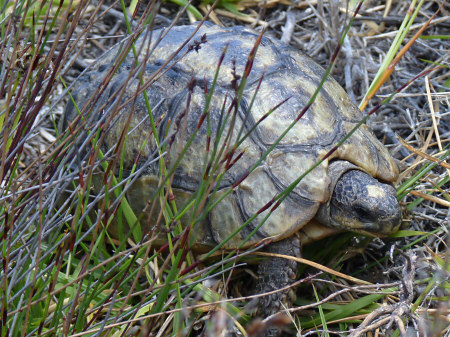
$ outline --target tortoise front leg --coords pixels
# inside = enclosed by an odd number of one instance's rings
[[[258,267],[258,278],[257,289],[259,293],[271,292],[291,285],[297,278],[297,262],[283,258],[275,257],[268,257],[261,262]],[[265,296],[260,299],[259,305],[258,314],[264,317],[272,315],[292,306],[292,301],[295,296],[292,289],[285,291],[277,292],[273,294]],[[270,244],[265,250],[267,252],[291,256],[300,257],[300,242],[297,236],[293,235],[290,237]],[[265,336],[279,336],[282,332],[276,328],[270,328]]]

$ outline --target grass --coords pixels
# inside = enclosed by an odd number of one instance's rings
[[[107,17],[103,7],[70,2],[33,4],[18,2],[2,4],[1,37],[1,165],[2,191],[0,201],[0,219],[2,236],[1,319],[1,336],[81,336],[101,333],[106,336],[137,335],[194,335],[203,329],[212,336],[230,326],[253,335],[272,324],[286,324],[282,321],[257,322],[247,313],[252,299],[239,291],[239,285],[252,275],[251,266],[258,258],[252,249],[240,249],[221,255],[220,246],[199,256],[190,250],[192,235],[215,204],[232,192],[220,192],[217,187],[245,153],[241,148],[250,134],[235,128],[237,111],[251,66],[252,54],[244,74],[236,79],[235,101],[221,107],[219,128],[216,133],[209,112],[210,106],[220,106],[215,101],[220,64],[205,99],[202,122],[207,128],[205,149],[200,167],[202,180],[191,197],[180,195],[171,188],[177,167],[183,158],[190,155],[189,146],[198,136],[198,129],[180,146],[174,146],[169,137],[159,137],[167,132],[161,118],[154,118],[156,107],[144,91],[165,71],[161,69],[150,76],[144,72],[145,62],[132,65],[115,95],[104,95],[106,84],[121,65],[127,52],[139,53],[140,46],[132,45],[138,33],[146,34],[144,24],[154,25],[159,4],[153,1],[145,8],[119,3],[117,8],[136,14],[134,25],[124,14],[124,26],[131,38],[126,40],[107,77],[91,85],[92,104],[79,105],[74,109],[79,119],[59,135],[57,126],[58,90],[65,87],[64,99],[77,104],[69,84],[75,55],[93,45],[83,39],[98,28],[98,19]],[[352,336],[370,329],[387,328],[377,324],[396,317],[409,324],[397,310],[429,317],[424,321],[438,333],[447,333],[441,322],[448,313],[448,266],[444,228],[420,227],[413,218],[414,227],[396,234],[401,240],[393,244],[392,257],[374,256],[368,239],[347,233],[304,248],[304,257],[335,270],[323,268],[308,269],[301,264],[299,294],[290,318],[303,333],[345,331]],[[416,131],[427,135],[425,144],[411,142],[417,158],[423,157],[422,162],[408,163],[398,195],[412,215],[445,219],[446,202],[450,201],[448,194],[448,176],[442,168],[449,155],[448,141],[440,139],[434,127],[434,137],[425,129]],[[134,122],[126,117],[109,151],[102,144],[110,142],[105,136],[123,109],[140,104],[146,107],[151,127],[146,138],[131,159],[127,156],[134,142],[128,133]],[[134,214],[124,194],[131,194],[139,174],[157,166],[159,181],[152,181],[154,192],[145,214]],[[40,111],[50,111],[47,118],[55,139],[43,147],[39,144],[45,129],[39,128]],[[289,188],[267,204],[266,220],[277,201],[282,201],[302,177],[298,178]],[[436,83],[448,83],[448,72],[435,70],[433,65],[427,76],[440,76]],[[366,276],[381,270],[395,275],[369,278],[377,281],[367,285]],[[132,83],[142,95],[127,96],[124,88]],[[409,35],[412,22],[407,20],[399,34],[404,38]],[[193,96],[192,88],[183,107],[188,114]],[[403,332],[399,324],[384,333],[394,335]],[[141,231],[149,222],[156,227],[152,232]],[[100,121],[94,113],[107,110]],[[269,107],[267,115],[277,111],[277,107]],[[118,228],[116,236],[111,236],[112,227]],[[401,39],[393,43],[398,51]],[[440,118],[436,110],[431,118]],[[166,236],[161,247],[160,236]]]

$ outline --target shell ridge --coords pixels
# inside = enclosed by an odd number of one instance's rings
[[[276,188],[279,193],[280,193],[282,192],[288,188],[290,184],[288,185],[285,184],[279,179],[273,173],[268,165],[264,165],[264,170],[269,177],[270,177]],[[303,196],[296,191],[295,190],[295,186],[294,188],[286,197],[293,201],[297,204],[301,204],[303,205],[308,202],[310,202],[313,204],[317,202],[315,201],[304,196]]]
[[[248,213],[245,208],[245,204],[244,199],[245,199],[238,187],[232,192],[235,197],[238,208],[240,214],[240,218],[242,222],[241,225],[250,218],[254,215]],[[258,224],[255,225],[255,221],[258,219],[256,218],[250,222],[241,230],[240,234],[242,238],[245,238],[256,228]],[[261,227],[253,234],[252,239],[257,238],[260,240],[269,236]]]
[[[240,105],[240,109],[238,109],[239,116],[242,122],[243,126],[247,132],[256,124],[253,114],[248,109],[248,104],[246,98],[242,97]],[[248,139],[263,153],[267,152],[267,147],[262,145],[266,144],[265,143],[262,138],[261,132],[257,126],[248,136]]]

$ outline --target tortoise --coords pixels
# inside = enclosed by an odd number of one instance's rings
[[[129,74],[137,62],[131,52],[127,55],[96,101],[89,101],[94,89],[101,88],[123,44],[99,58],[78,80],[72,92],[79,110],[89,103],[92,110],[89,121],[97,122],[113,111],[116,103],[123,103],[105,132],[102,147],[106,151],[114,147],[120,140],[124,129],[128,131],[123,151],[123,168],[130,171],[137,158],[137,168],[143,168],[126,194],[127,200],[139,215],[154,197],[159,181],[157,152],[144,95],[140,94],[134,98],[142,83],[150,83],[145,88],[157,128],[159,140],[169,148],[164,158],[168,171],[172,168],[192,135],[198,132],[175,170],[171,184],[173,196],[180,210],[196,192],[204,174],[205,157],[210,156],[215,138],[220,146],[227,146],[223,136],[231,134],[227,144],[240,144],[228,158],[238,159],[223,169],[221,178],[214,186],[214,200],[223,199],[205,215],[192,232],[192,249],[207,250],[222,242],[222,249],[246,248],[268,238],[273,241],[266,247],[268,251],[299,256],[301,245],[335,232],[352,231],[374,236],[384,236],[397,231],[401,221],[401,212],[392,183],[397,179],[398,169],[387,149],[379,142],[366,125],[362,125],[338,148],[330,152],[363,118],[361,111],[354,105],[341,86],[332,77],[326,80],[315,101],[300,119],[298,114],[312,96],[325,72],[316,62],[298,50],[268,37],[262,36],[241,96],[239,90],[240,76],[249,68],[248,58],[259,36],[256,32],[240,26],[226,28],[207,23],[144,32],[134,44],[138,54],[137,60],[143,69],[141,78]],[[269,258],[259,263],[258,291],[264,292],[282,288],[292,283],[296,275],[294,262],[279,258]],[[278,311],[290,298],[285,291],[263,298],[263,314],[267,315]],[[280,204],[273,199],[322,158],[321,163],[295,185]],[[79,115],[71,100],[65,110],[62,127],[66,128]],[[286,128],[299,119],[283,138],[278,139]],[[151,219],[144,227],[149,231],[154,224]],[[205,110],[208,95],[212,90],[211,101]],[[220,59],[221,65],[216,82],[213,86]],[[242,227],[255,214],[251,222]],[[241,227],[237,234],[228,238]]]

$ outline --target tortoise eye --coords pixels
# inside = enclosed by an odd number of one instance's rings
[[[359,206],[355,206],[354,209],[357,216],[360,220],[367,222],[372,222],[374,221],[373,216],[373,214],[367,209],[363,207]]]

